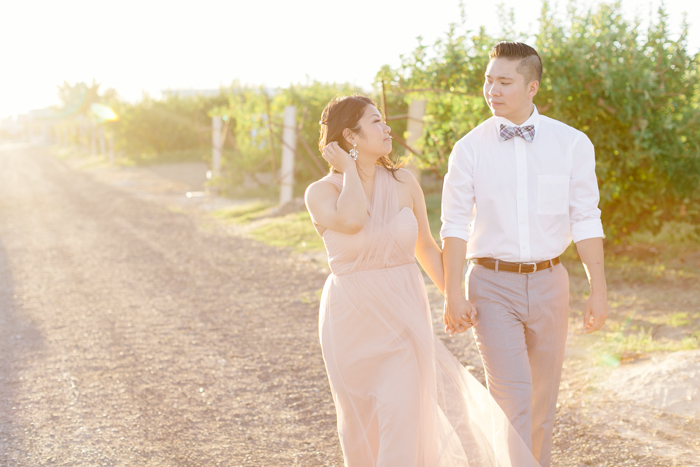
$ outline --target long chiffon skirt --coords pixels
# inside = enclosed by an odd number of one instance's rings
[[[410,263],[395,267],[362,271],[341,275],[330,274],[324,288],[321,303],[319,329],[324,359],[337,412],[338,431],[347,467],[469,466],[476,467],[529,467],[538,466],[529,450],[486,389],[458,361],[439,340],[432,330],[429,304],[422,276],[416,264]]]

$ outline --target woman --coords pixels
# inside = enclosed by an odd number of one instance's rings
[[[440,342],[432,331],[429,304],[417,259],[440,290],[444,290],[441,253],[430,232],[423,193],[415,178],[406,170],[396,168],[387,157],[392,148],[390,131],[372,100],[362,96],[334,98],[323,111],[319,147],[332,168],[332,173],[308,187],[305,198],[314,226],[326,245],[332,273],[326,282],[321,299],[319,329],[324,359],[338,416],[338,430],[347,467],[388,466],[537,466],[536,461],[483,386],[471,376]],[[457,323],[446,323],[451,331],[464,331],[476,314]]]

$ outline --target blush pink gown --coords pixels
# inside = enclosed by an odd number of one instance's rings
[[[368,201],[368,218],[362,230],[353,236],[326,229],[322,235],[327,251],[332,273],[325,283],[320,308],[319,329],[323,355],[337,412],[337,424],[346,467],[432,467],[436,466],[507,467],[529,467],[538,466],[531,453],[487,391],[456,359],[439,340],[432,330],[429,304],[422,275],[415,260],[418,224],[411,208],[399,209],[396,181],[387,169],[377,167],[372,202]],[[330,174],[322,180],[342,188],[343,174]]]

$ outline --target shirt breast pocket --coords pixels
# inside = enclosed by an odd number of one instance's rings
[[[568,213],[569,203],[569,176],[547,175],[540,175],[538,178],[537,195],[537,215],[559,215]]]

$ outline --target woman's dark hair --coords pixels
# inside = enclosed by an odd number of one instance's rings
[[[320,124],[319,151],[322,151],[325,146],[330,143],[336,141],[345,151],[349,151],[351,147],[343,136],[343,132],[346,128],[356,133],[361,134],[360,120],[364,114],[366,107],[370,105],[376,106],[375,102],[367,97],[358,94],[349,96],[336,96],[328,103],[322,113]],[[375,163],[390,171],[395,178],[395,173],[400,167],[393,163],[388,156],[383,156]],[[339,173],[334,167],[330,166],[331,173]]]

